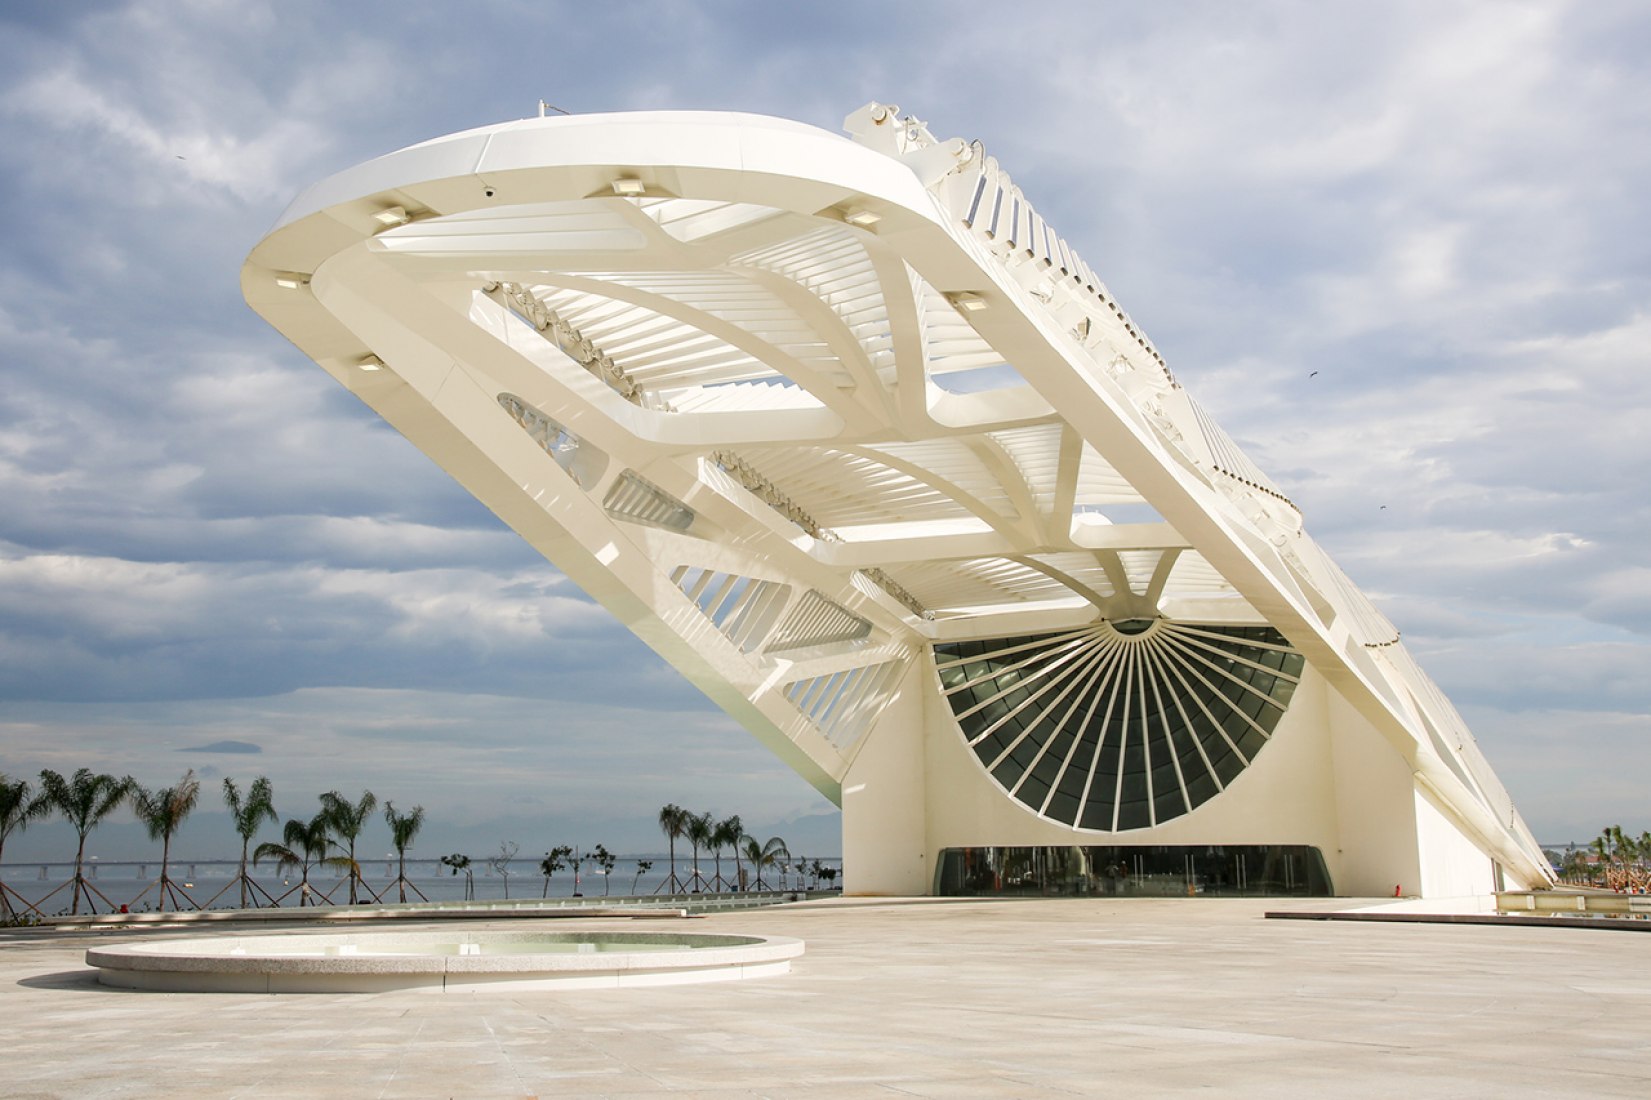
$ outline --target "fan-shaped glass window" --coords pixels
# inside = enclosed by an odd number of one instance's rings
[[[1106,831],[1146,828],[1185,814],[1222,791],[1262,750],[1289,704],[1305,662],[1271,627],[1209,625],[1138,619],[1052,634],[938,644],[934,650],[941,686],[968,744],[996,781],[1013,797],[1043,816],[1067,825]]]

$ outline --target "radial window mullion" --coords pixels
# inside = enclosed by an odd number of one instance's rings
[[[1183,654],[1192,660],[1196,660],[1228,681],[1276,708],[1278,704],[1271,694],[1263,691],[1252,684],[1211,660],[1208,656],[1196,650],[1182,649]],[[1169,645],[1174,646],[1178,643],[1171,640]],[[1272,671],[1261,669],[1268,674],[1273,675]],[[1267,731],[1262,731],[1265,737]]]
[[[1276,643],[1256,639],[1240,638],[1232,635],[1220,633],[1184,624],[1173,624],[1173,632],[1182,635],[1189,635],[1218,642],[1238,642],[1254,648],[1290,653],[1294,653],[1298,651],[1286,642]]]
[[[1190,812],[1192,808],[1190,796],[1180,762],[1180,753],[1175,743],[1172,725],[1169,719],[1169,709],[1158,686],[1163,677],[1159,664],[1159,655],[1149,648],[1145,656],[1154,673],[1150,678],[1154,699],[1158,708],[1166,746],[1181,793],[1185,812]],[[1153,821],[1157,823],[1154,799]]]
[[[1096,633],[1091,626],[1059,634],[1044,635],[1030,641],[993,652],[991,656],[1003,656],[1028,650],[1041,648],[1061,642],[1088,637],[1096,637]],[[943,662],[937,662],[937,668],[945,668],[968,658],[952,657]]]
[[[1198,697],[1197,692],[1188,685],[1190,693],[1213,727],[1238,757],[1247,766],[1250,761],[1250,756],[1242,751],[1228,733],[1224,721],[1217,718],[1202,699]],[[1171,651],[1167,655],[1180,662],[1182,666],[1176,670],[1179,678],[1186,684],[1182,669],[1211,691],[1216,697],[1226,701],[1226,698],[1215,685],[1206,680],[1193,665],[1186,661],[1182,654]],[[1228,702],[1227,709],[1248,719]]]
[[[989,766],[989,770],[1023,740],[1034,732],[1053,709],[1059,706],[1066,697],[1092,681],[1094,671],[1104,655],[1097,649],[1091,649],[1074,669],[1067,685],[1043,710],[1036,721]],[[1009,793],[1016,794],[1037,765],[1041,761],[1064,727],[1066,717],[1080,704],[1084,696],[1080,691],[1065,716],[1054,724],[1051,731],[1040,745],[1038,752],[1028,764],[1026,770]]]
[[[1111,727],[1111,718],[1118,699],[1118,688],[1127,670],[1127,650],[1120,644],[1117,665],[1118,675],[1111,680],[1107,696],[1107,707],[1100,726],[1096,744],[1090,763],[1083,793],[1080,798],[1078,820],[1082,820],[1084,807],[1088,805],[1096,773]]]
[[[1189,637],[1185,632],[1173,631],[1173,639],[1175,644],[1195,647],[1199,650],[1229,658],[1252,669],[1299,684],[1299,677],[1282,670],[1274,668],[1245,657],[1241,654]],[[1294,656],[1294,651],[1285,649],[1272,651]]]
[[[991,735],[1006,722],[1014,718],[1049,691],[1073,676],[1073,669],[1069,668],[1054,679],[1044,684],[999,718],[990,727],[971,739],[970,744],[976,743]],[[1020,680],[1012,687],[1006,689],[986,702],[964,713],[970,714],[1011,692],[1022,689],[1035,676],[1040,676],[1053,671],[1057,665],[1064,666],[1085,654],[1084,649],[1077,649],[1057,661]],[[1001,753],[991,766],[995,767],[1002,757]]]
[[[1185,697],[1194,693],[1182,680],[1185,693],[1179,692],[1172,693],[1172,698],[1186,728],[1187,735],[1203,764],[1207,772],[1215,783],[1218,792],[1225,789],[1225,784],[1209,758],[1198,735],[1196,724],[1186,710],[1184,703]],[[1167,676],[1176,675],[1167,654],[1162,653],[1157,656]]]
[[[1045,812],[1051,799],[1064,781],[1075,754],[1093,725],[1094,715],[1102,699],[1108,697],[1112,682],[1122,665],[1119,653],[1121,643],[1109,641],[1105,644],[1107,657],[1111,658],[1103,667],[1103,673],[1090,696],[1090,702],[1083,721],[1079,725],[1072,745],[1051,787],[1051,791],[1040,808],[1040,813]],[[1098,758],[1099,746],[1105,739],[1105,718],[1097,736],[1097,748],[1092,758],[1083,789],[1080,795],[1072,824],[1076,825],[1081,820],[1083,807],[1087,800],[1095,762]]]
[[[1123,783],[1125,775],[1129,737],[1129,715],[1132,697],[1137,646],[1132,645],[1125,647],[1126,672],[1123,680],[1124,692],[1123,717],[1121,722],[1117,761],[1117,773],[1112,808],[1111,832],[1118,831],[1121,812]]]
[[[949,695],[989,679],[997,679],[1024,669],[1031,668],[1024,676],[1018,676],[1014,683],[986,699],[976,701],[975,705],[959,713],[959,719],[969,717],[986,705],[996,701],[1006,694],[1022,687],[1030,681],[1043,677],[1082,653],[1084,648],[1079,644],[1075,643],[1061,648],[1059,657],[1040,664],[1034,663],[1048,654],[1040,654],[1007,668],[999,668],[953,690]]]
[[[1151,748],[1150,723],[1147,701],[1147,687],[1150,682],[1148,671],[1150,646],[1137,645],[1138,678],[1137,689],[1140,706],[1142,747],[1149,827],[1157,824],[1155,806],[1155,786]]]

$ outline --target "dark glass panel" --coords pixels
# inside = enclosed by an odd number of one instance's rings
[[[943,850],[937,864],[936,893],[946,896],[1096,897],[1101,896],[1176,897],[1332,896],[1332,885],[1319,849],[1303,845],[1109,845],[1105,846],[952,848]]]
[[[1125,801],[1119,808],[1118,831],[1124,830],[1147,828],[1152,825],[1147,801],[1143,798],[1133,801]]]
[[[1078,804],[1076,796],[1066,793],[1064,785],[1061,789],[1057,791],[1051,800],[1046,813],[1048,817],[1063,823],[1072,823],[1077,814]]]
[[[1266,738],[1257,730],[1246,725],[1241,731],[1228,731],[1239,735],[1233,737],[1239,749],[1246,757],[1253,759],[1265,744]]]

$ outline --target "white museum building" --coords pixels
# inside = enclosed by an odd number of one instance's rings
[[[249,256],[241,280],[253,308],[434,461],[842,810],[846,889],[852,893],[1463,895],[1549,884],[1548,864],[1454,708],[1405,650],[1398,631],[1305,532],[1301,513],[1199,405],[1109,290],[978,142],[939,139],[895,107],[871,103],[847,118],[847,138],[792,121],[734,113],[661,112],[532,118],[441,137],[359,165],[309,188]]]

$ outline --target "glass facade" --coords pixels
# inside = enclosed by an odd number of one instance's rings
[[[1107,896],[1168,897],[1332,896],[1331,880],[1319,849],[1308,845],[1197,845],[1193,846],[1075,846],[947,848],[940,853],[936,893],[942,896],[1102,897]]]
[[[941,688],[971,749],[1004,791],[1039,814],[1064,825],[1110,832],[1151,827],[1187,813],[1219,793],[1261,752],[1288,706],[1302,673],[1303,657],[1272,627],[1183,623],[1160,619],[1132,619],[1060,633],[936,644],[934,654]]]

